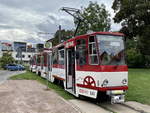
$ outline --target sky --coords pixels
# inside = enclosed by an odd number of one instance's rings
[[[63,30],[64,29],[74,29],[74,24],[73,19],[71,16],[60,10],[60,8],[65,7],[69,7],[81,9],[79,8],[83,7],[87,7],[89,3],[89,1],[98,2],[98,4],[105,4],[106,8],[109,12],[111,14],[111,18],[115,17],[114,16],[114,12],[111,8],[113,1],[114,0],[0,0],[0,40],[3,41],[22,41],[34,43],[43,43],[47,40],[53,37],[53,34],[58,30],[58,26],[61,25]],[[120,24],[114,24],[113,20],[112,19],[111,31],[116,31],[120,29]],[[45,33],[50,33],[48,34],[43,34]]]

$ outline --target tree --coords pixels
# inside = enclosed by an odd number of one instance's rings
[[[3,53],[3,55],[1,59],[0,58],[1,66],[2,67],[3,67],[7,64],[13,63],[15,61],[11,54],[7,52],[8,53]]]
[[[73,30],[68,30],[62,29],[61,32],[61,41],[65,41],[73,37]],[[55,37],[51,39],[51,41],[53,44],[54,47],[55,45],[59,44],[59,30],[57,30],[54,36]]]
[[[90,1],[88,7],[83,9],[82,10],[81,15],[80,15],[83,19],[79,27],[78,33],[77,33],[78,35],[85,34],[86,34],[88,30],[97,31],[109,31],[110,29],[110,17],[109,19],[110,14],[109,14],[107,10],[106,12],[105,5],[103,4],[100,5],[96,2],[94,3]],[[74,19],[74,22],[77,27],[78,21],[79,20]]]
[[[112,8],[113,8],[116,13],[115,18],[114,16],[114,21],[117,23],[122,23],[122,27],[120,31],[124,33],[127,37],[132,39],[134,37],[138,37],[138,48],[142,54],[146,55],[150,55],[150,47],[147,46],[150,45],[150,11],[150,1],[148,0],[114,0]]]

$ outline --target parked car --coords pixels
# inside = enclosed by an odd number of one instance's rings
[[[25,67],[22,65],[20,64],[16,64],[18,65],[18,69],[21,70],[25,70]]]
[[[25,70],[25,67],[23,65],[19,64],[7,64],[5,67],[5,69],[13,71],[20,70]]]

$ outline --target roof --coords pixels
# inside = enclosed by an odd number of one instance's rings
[[[124,36],[124,34],[123,33],[115,32],[93,32],[95,33],[81,35],[79,36],[77,36],[66,41],[69,41],[77,39],[84,37],[85,37],[89,38],[86,36],[94,35],[98,35],[96,34],[103,35],[107,35],[120,36]]]
[[[68,40],[53,47],[54,48],[62,47],[63,46],[67,44],[65,43],[72,41],[82,38],[88,38],[88,36],[100,34],[98,35],[107,35],[120,36],[124,36],[124,34],[123,33],[115,32],[93,32],[95,33],[81,35],[79,36],[73,37],[75,38],[68,39]]]

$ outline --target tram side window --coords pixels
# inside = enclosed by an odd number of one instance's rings
[[[86,40],[84,39],[80,39],[76,41],[77,45],[76,47],[77,49],[76,53],[77,63],[79,65],[85,65],[86,63],[86,57],[87,53],[86,46]]]
[[[37,56],[37,63],[39,66],[40,62],[40,56]]]
[[[92,65],[97,65],[98,63],[98,57],[96,45],[95,36],[90,36],[89,39],[89,59],[90,59],[89,63]]]
[[[52,60],[51,55],[48,55],[48,60],[47,58],[48,64],[48,71],[52,71],[52,67],[51,66],[52,62],[51,58]]]
[[[44,54],[43,58],[44,56],[44,65],[47,65],[47,54]]]
[[[44,61],[44,56],[41,56],[41,69],[43,69]]]
[[[59,64],[64,65],[64,49],[62,49],[57,52],[59,52],[58,57],[59,61],[58,59],[59,63]]]
[[[54,50],[53,53],[53,64],[58,64],[58,50]]]

